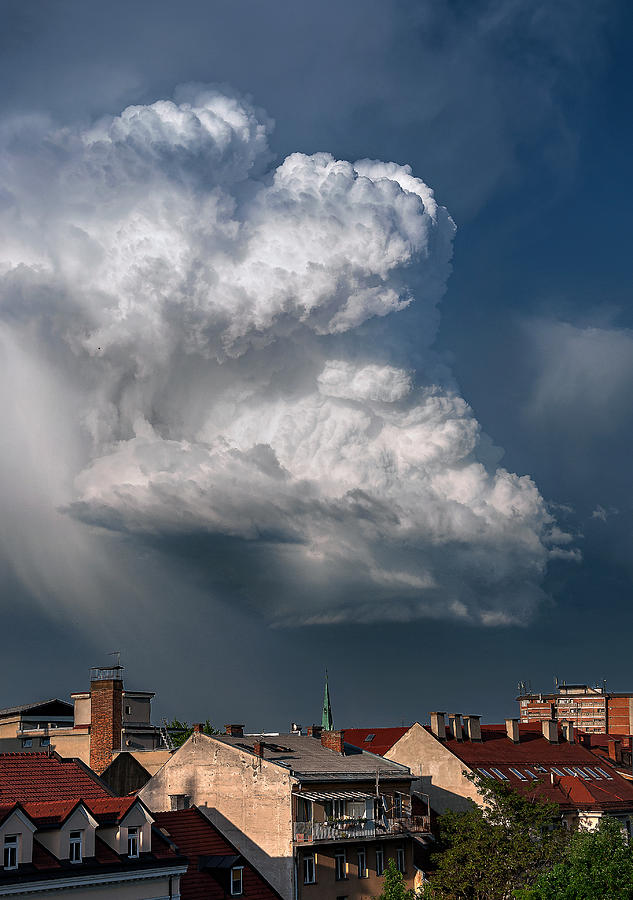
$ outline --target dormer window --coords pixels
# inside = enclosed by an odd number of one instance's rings
[[[138,827],[129,827],[127,832],[128,836],[128,858],[139,858],[139,831]]]
[[[5,870],[14,870],[18,868],[18,835],[6,835],[4,839],[4,854],[3,861]]]
[[[78,831],[71,831],[70,834],[69,859],[71,863],[82,863],[82,831],[76,830]]]

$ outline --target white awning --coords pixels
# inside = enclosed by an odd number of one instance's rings
[[[374,795],[357,791],[316,791],[312,792],[305,792],[295,793],[294,796],[303,799],[317,801],[344,800],[352,800],[363,801],[376,799]]]

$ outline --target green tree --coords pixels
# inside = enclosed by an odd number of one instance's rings
[[[390,859],[384,873],[382,892],[374,900],[415,900],[415,892],[411,889],[406,888],[403,874],[397,868],[393,859]]]
[[[448,812],[439,819],[439,849],[431,858],[436,868],[424,890],[424,897],[440,900],[505,900],[513,895],[514,889],[530,885],[539,874],[554,864],[566,839],[566,832],[561,826],[559,810],[556,804],[540,799],[533,790],[521,794],[506,783],[470,776],[482,796],[483,805],[464,812]]]
[[[186,722],[182,722],[175,718],[166,726],[173,745],[176,749],[183,745],[193,732],[193,727]],[[210,735],[218,734],[219,732],[213,728],[208,718],[203,727],[203,733]]]
[[[618,821],[604,816],[595,831],[580,831],[573,833],[562,860],[550,870],[539,875],[534,884],[529,888],[515,892],[515,897],[521,900],[631,900],[633,896],[633,851]]]

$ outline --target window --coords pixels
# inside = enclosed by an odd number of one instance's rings
[[[71,831],[70,834],[69,859],[71,863],[82,863],[82,831]]]
[[[402,818],[402,794],[395,792],[393,802],[393,813],[395,818]]]
[[[509,770],[521,780],[523,781],[527,781],[528,780],[526,776],[517,769],[513,768],[514,767],[509,767]]]
[[[555,774],[561,777],[565,776],[564,775],[563,771],[561,769],[551,766],[551,771]]]
[[[590,778],[586,772],[581,768],[577,766],[573,767],[577,773],[585,780],[590,780]]]
[[[138,827],[129,827],[127,832],[128,836],[128,857],[133,858],[139,858],[139,831]]]
[[[376,848],[376,875],[381,876],[384,874],[384,852],[382,848]]]
[[[371,733],[373,734],[368,734],[364,740],[366,742],[370,742],[374,740],[375,736],[375,734]]]
[[[49,747],[50,745],[50,737],[46,736],[47,737],[41,737],[40,740],[40,746],[43,747]]]
[[[536,773],[546,775],[547,771],[544,766],[543,766],[539,764],[538,765],[534,765],[534,769]]]
[[[186,809],[190,807],[190,796],[185,794],[175,794],[169,796],[171,806],[171,810],[175,810]]]
[[[535,780],[537,777],[531,770],[527,769],[525,769],[526,774],[532,779]]]
[[[597,772],[590,768],[585,766],[585,770],[597,780],[601,780],[601,776],[597,774]]]
[[[497,768],[491,768],[491,771],[502,781],[506,780],[510,781],[507,775]]]
[[[406,872],[405,861],[405,849],[401,847],[396,849],[396,865],[399,872],[404,873]]]
[[[478,772],[479,772],[485,777],[489,779],[493,779],[489,772],[485,769],[481,768],[478,768]]]
[[[366,862],[366,851],[364,847],[358,849],[357,854],[358,878],[364,878],[368,877],[368,874]]]
[[[572,776],[576,776],[577,773],[572,768],[567,766],[563,766],[563,771]]]
[[[312,822],[312,801],[298,796],[297,801],[297,822]]]
[[[21,742],[22,749],[23,748],[30,748],[33,746],[33,742],[32,738],[23,738]]]
[[[304,884],[312,884],[316,883],[315,858],[313,854],[303,856],[303,864]]]
[[[238,896],[243,894],[243,867],[241,866],[231,868],[231,896]]]
[[[345,814],[345,800],[341,799],[335,799],[331,801],[331,814],[333,818],[338,819],[343,818]]]
[[[613,780],[612,776],[607,773],[602,767],[595,766],[596,771],[600,773],[602,776],[608,780]]]
[[[131,706],[127,705],[126,704],[125,711],[126,715],[131,715],[132,709],[131,711]]]
[[[4,841],[4,869],[10,870],[19,868],[17,860],[18,854],[18,835],[6,835]]]
[[[335,856],[335,866],[336,880],[343,880],[347,879],[347,866],[346,853],[344,850],[336,853]]]

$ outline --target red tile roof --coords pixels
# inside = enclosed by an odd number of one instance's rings
[[[399,739],[408,731],[410,726],[401,727],[359,728],[345,729],[344,738],[345,742],[378,755],[383,755],[388,752]],[[369,739],[372,734],[373,738]]]
[[[0,805],[12,801],[31,802],[105,798],[113,796],[111,792],[86,765],[75,759],[64,759],[53,753],[8,753],[0,754]]]
[[[614,769],[605,767],[589,749],[575,742],[569,743],[559,737],[559,743],[549,742],[543,735],[541,729],[529,724],[521,724],[519,728],[520,742],[515,744],[507,737],[505,725],[481,725],[482,741],[456,740],[448,729],[442,743],[471,769],[507,782],[523,792],[532,784],[539,795],[557,802],[565,808],[617,810],[633,810],[633,785],[620,776]],[[566,766],[574,773],[566,772]],[[553,768],[564,774],[559,775]]]
[[[250,900],[280,900],[279,895],[274,889],[207,818],[195,806],[190,809],[153,814],[161,829],[167,832],[182,854],[188,857],[190,861],[187,873],[181,877],[181,900],[224,900],[229,890],[228,881],[224,884],[209,871],[198,871],[198,857],[241,855],[243,860],[239,864],[244,866],[243,875],[244,895]],[[226,869],[223,876],[228,880],[229,874]]]
[[[101,825],[111,822],[118,823],[127,813],[133,805],[140,802],[136,796],[130,796],[126,797],[110,797],[91,800],[86,804],[90,810]]]
[[[74,810],[82,801],[76,799],[74,800],[69,800],[28,803],[23,804],[23,809],[36,826],[41,827],[58,823],[63,823]]]

